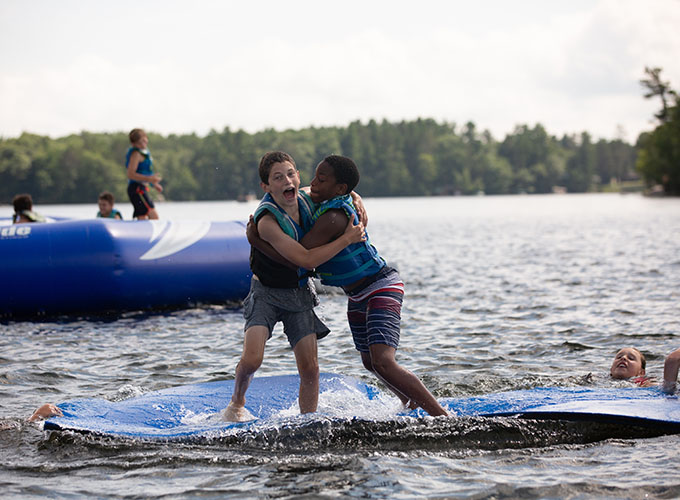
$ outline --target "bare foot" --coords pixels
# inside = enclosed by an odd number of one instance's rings
[[[34,414],[28,419],[30,422],[37,421],[49,418],[53,416],[63,416],[62,411],[56,406],[52,404],[44,404],[34,412]]]
[[[241,406],[237,406],[231,401],[226,408],[221,412],[221,416],[223,420],[231,422],[244,422],[256,419],[245,407]]]

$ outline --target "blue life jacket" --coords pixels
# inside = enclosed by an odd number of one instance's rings
[[[366,233],[366,241],[352,244],[345,248],[330,260],[316,268],[316,274],[321,280],[323,284],[334,286],[345,286],[357,281],[362,278],[374,275],[387,264],[378,253]],[[314,223],[324,213],[331,209],[343,209],[351,222],[356,224],[359,220],[350,195],[343,195],[321,203],[313,216]]]
[[[126,153],[125,166],[126,170],[128,168],[131,156],[134,151],[139,152],[144,158],[144,160],[138,163],[136,173],[143,175],[149,176],[153,175],[153,166],[152,168],[153,161],[149,150],[147,149],[143,150],[139,148],[135,147],[130,147]],[[129,179],[129,183],[138,182],[131,179]]]
[[[298,205],[300,220],[300,226],[275,202],[272,196],[268,193],[263,197],[254,214],[254,218],[256,222],[266,213],[271,213],[276,219],[279,225],[287,235],[299,242],[313,224],[312,216],[316,207],[309,196],[303,192],[298,192]],[[272,260],[254,247],[251,251],[250,265],[253,272],[264,285],[275,288],[285,288],[302,287],[307,283],[307,271],[302,269],[295,271]]]

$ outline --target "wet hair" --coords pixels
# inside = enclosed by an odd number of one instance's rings
[[[339,184],[347,184],[346,194],[350,193],[358,184],[360,179],[360,175],[357,167],[354,161],[350,158],[338,155],[331,155],[324,158],[323,162],[328,164],[333,170],[336,181]]]
[[[114,204],[115,200],[114,195],[108,191],[104,191],[99,195],[98,199],[100,200],[104,200],[108,202],[112,205]]]
[[[16,213],[19,213],[26,210],[32,210],[33,205],[32,198],[30,194],[17,194],[13,199],[13,206]]]
[[[276,163],[290,162],[296,169],[296,164],[292,156],[287,153],[280,151],[266,152],[261,159],[259,165],[259,174],[261,181],[265,184],[269,184],[269,176],[272,166]]]
[[[143,129],[139,128],[135,128],[130,131],[130,132],[128,136],[131,144],[133,144],[139,140],[143,135],[146,135],[146,133]]]

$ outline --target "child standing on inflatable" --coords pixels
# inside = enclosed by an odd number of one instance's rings
[[[159,218],[153,202],[150,197],[145,183],[151,184],[159,193],[163,191],[160,181],[162,180],[161,176],[153,173],[152,158],[148,148],[148,137],[144,130],[135,127],[129,134],[129,138],[131,145],[127,152],[125,164],[128,178],[128,195],[134,209],[133,217],[142,220]]]
[[[421,407],[432,416],[448,415],[446,411],[416,376],[399,365],[395,358],[399,342],[401,307],[405,288],[397,270],[387,265],[368,239],[345,249],[332,259],[316,268],[316,272],[323,284],[341,287],[348,297],[347,315],[355,346],[359,352],[364,367],[375,375],[400,398],[404,405],[412,408]],[[347,224],[357,219],[356,209],[349,194],[359,182],[359,170],[350,158],[334,155],[325,158],[318,166],[310,187],[311,200],[320,204],[313,216],[314,226],[303,239],[299,248],[311,248],[335,240]],[[249,237],[255,245],[258,239],[251,226]]]
[[[114,208],[115,199],[112,193],[105,191],[99,195],[98,200],[98,204],[99,210],[97,214],[97,218],[110,218],[122,220],[122,216],[121,212]]]
[[[301,277],[297,269],[293,269],[268,257],[256,248],[251,247],[250,266],[253,272],[250,291],[244,302],[245,333],[242,356],[236,368],[234,391],[229,404],[222,414],[224,419],[230,421],[245,421],[253,418],[245,407],[247,389],[254,374],[263,361],[265,346],[276,323],[282,321],[286,335],[294,353],[300,378],[299,397],[300,413],[315,412],[318,404],[319,374],[316,339],[325,337],[330,331],[312,310],[319,303],[312,283]],[[312,224],[313,205],[307,194],[299,192],[300,178],[293,158],[285,152],[270,152],[263,156],[259,165],[261,187],[266,193],[254,215],[254,222],[262,238],[280,254],[299,267],[311,269],[328,260],[347,246],[364,238],[362,225],[344,224],[335,241],[311,250],[298,251],[295,247]]]

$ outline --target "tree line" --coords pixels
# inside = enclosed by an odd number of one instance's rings
[[[269,129],[252,134],[241,130],[212,131],[203,138],[193,134],[163,136],[149,132],[150,146],[156,171],[163,176],[165,199],[176,201],[236,199],[248,193],[260,194],[257,168],[260,157],[267,151],[284,150],[295,157],[303,182],[310,182],[316,164],[328,154],[341,154],[354,158],[362,174],[358,190],[364,196],[416,196],[466,194],[550,193],[556,190],[584,192],[635,177],[636,147],[618,139],[593,141],[589,133],[552,137],[542,125],[521,125],[499,142],[487,131],[479,131],[471,121],[462,126],[430,119],[397,122],[355,121],[344,127],[329,127],[279,131]],[[125,200],[127,180],[123,161],[129,144],[126,133],[83,133],[55,139],[26,133],[17,138],[0,139],[0,201],[8,203],[16,193],[29,192],[38,204],[93,202],[102,190],[112,191],[118,200]]]
[[[646,78],[639,81],[646,91],[645,98],[659,98],[661,102],[661,109],[654,115],[659,123],[653,131],[641,134],[638,140],[638,148],[637,167],[648,185],[660,186],[664,194],[680,196],[680,96],[677,91],[672,89],[669,82],[661,81],[661,68],[645,68]]]

